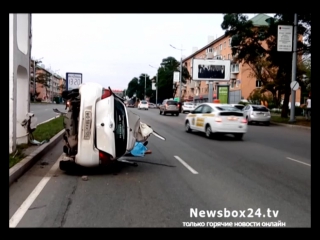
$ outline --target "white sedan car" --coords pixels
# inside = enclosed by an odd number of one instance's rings
[[[202,103],[195,108],[195,110],[188,114],[185,119],[185,128],[186,132],[190,132],[193,130],[204,132],[208,138],[211,138],[213,133],[224,134],[233,134],[237,140],[242,140],[243,136],[247,131],[247,121],[244,116],[243,112],[229,105],[224,104],[206,103]]]
[[[71,99],[69,109],[65,116],[65,127],[66,131],[64,137],[65,142],[64,151],[72,160],[60,161],[60,170],[68,170],[71,164],[75,164],[85,167],[96,167],[102,165],[107,165],[122,156],[133,148],[136,141],[135,135],[140,118],[139,116],[127,110],[122,99],[112,92],[112,90],[103,88],[100,84],[94,83],[83,83],[79,89],[64,92],[64,98]]]
[[[144,100],[140,101],[140,103],[138,105],[138,110],[145,109],[143,110],[148,110],[149,106],[148,102]]]
[[[189,112],[193,111],[195,109],[195,105],[191,102],[184,102],[182,106],[182,113]]]

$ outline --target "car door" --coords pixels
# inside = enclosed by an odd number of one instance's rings
[[[191,115],[190,113],[191,123],[191,128],[197,130],[199,130],[199,123],[198,125],[199,118],[201,119],[202,115],[201,117],[202,113],[203,105],[201,105],[197,107],[192,113]]]
[[[204,105],[201,111],[202,112],[201,117],[200,119],[199,117],[199,128],[201,131],[205,131],[205,129],[206,123],[210,122],[210,121],[215,115],[213,113],[214,110],[209,106],[208,105]]]

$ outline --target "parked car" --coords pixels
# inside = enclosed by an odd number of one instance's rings
[[[138,107],[139,110],[144,109],[144,110],[148,110],[149,106],[147,101],[143,100],[139,102]]]
[[[174,115],[179,116],[179,103],[177,101],[171,100],[164,100],[162,104],[160,106],[160,116],[161,114],[166,115],[167,113],[171,113],[171,115]]]
[[[182,113],[190,112],[194,110],[195,109],[195,105],[191,102],[184,102],[182,106]]]
[[[243,110],[245,116],[248,122],[248,124],[250,124],[254,122],[257,123],[262,123],[268,126],[269,124],[270,126],[270,121],[271,117],[270,110],[266,107],[262,105],[253,105],[249,104],[245,106]]]
[[[194,130],[199,131],[205,133],[206,137],[211,138],[213,134],[233,134],[235,138],[241,140],[243,136],[247,131],[247,121],[245,118],[243,113],[237,109],[229,105],[210,103],[203,103],[198,105],[193,112],[188,114],[185,119],[185,128],[186,132],[190,132]]]
[[[85,167],[96,167],[102,165],[106,165],[118,159],[133,148],[136,141],[135,135],[136,131],[131,131],[131,129],[135,129],[140,120],[139,116],[127,110],[122,99],[112,92],[112,90],[103,88],[100,84],[94,83],[84,83],[77,89],[63,92],[63,97],[66,101],[70,101],[68,112],[63,114],[65,115],[64,124],[66,131],[63,137],[65,142],[63,150],[65,154],[74,160],[64,160],[60,161],[60,170],[68,170],[70,166],[75,164]]]

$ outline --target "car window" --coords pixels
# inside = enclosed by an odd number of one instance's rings
[[[142,104],[147,104],[147,102],[145,101],[141,101]]]
[[[203,114],[207,113],[211,113],[213,109],[209,106],[205,105],[204,105],[202,109],[202,113],[205,113]]]
[[[167,104],[170,105],[176,105],[179,104],[175,101],[167,101]]]
[[[203,105],[199,106],[192,112],[195,113],[202,113]]]
[[[267,108],[263,106],[253,106],[252,105],[253,111],[268,112],[269,111],[268,108]]]
[[[193,105],[193,103],[189,102],[185,102],[184,105]]]

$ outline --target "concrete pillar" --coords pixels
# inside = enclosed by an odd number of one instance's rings
[[[9,14],[9,40],[10,38],[9,47],[9,153],[15,152],[16,144],[28,143],[28,139],[26,129],[21,126],[22,121],[26,118],[26,114],[28,113],[30,104],[29,98],[30,96],[29,92],[30,84],[29,85],[30,77],[30,56],[31,34],[31,14]]]

